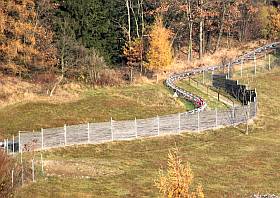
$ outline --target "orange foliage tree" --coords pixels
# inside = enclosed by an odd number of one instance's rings
[[[278,9],[278,12],[273,13],[271,16],[272,32],[274,36],[274,38],[278,38],[279,40],[280,36],[280,9]]]
[[[19,1],[13,0],[8,0],[6,1],[1,1],[0,6],[0,36],[1,40],[0,45],[0,68],[2,72],[16,74],[27,74],[32,71],[45,70],[49,69],[55,66],[57,62],[56,55],[56,50],[52,43],[53,33],[41,25],[38,19],[36,7],[34,0],[23,0]]]
[[[178,148],[176,148],[172,150],[174,151],[169,151],[168,158],[168,167],[167,174],[163,174],[163,170],[160,170],[159,178],[156,182],[156,185],[159,189],[161,193],[163,193],[164,197],[173,198],[204,198],[204,195],[203,190],[201,184],[197,187],[195,192],[190,192],[190,187],[192,183],[194,177],[189,163],[185,165],[183,164],[181,159],[179,156],[179,152]]]
[[[161,70],[168,69],[172,62],[172,48],[170,40],[172,33],[172,32],[164,27],[162,18],[161,17],[157,17],[155,22],[151,29],[150,36],[150,48],[147,55],[148,64],[146,64],[147,68],[151,70]]]
[[[137,38],[127,43],[126,44],[124,48],[123,53],[127,61],[127,63],[128,67],[133,68],[140,69],[141,73],[142,71],[143,53],[144,52],[143,45],[143,41],[141,38]]]

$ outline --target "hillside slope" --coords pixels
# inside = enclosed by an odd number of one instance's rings
[[[280,125],[280,91],[279,87],[280,75],[280,69],[275,69],[267,73],[259,74],[256,78],[250,79],[252,87],[256,87],[258,91],[259,105],[259,114],[257,120],[250,127],[248,136],[244,134],[246,126],[230,127],[201,134],[185,134],[178,136],[171,136],[141,140],[75,147],[64,149],[56,149],[42,153],[45,159],[48,177],[39,179],[36,183],[26,186],[17,193],[17,197],[27,197],[31,196],[42,197],[125,197],[158,197],[158,192],[154,184],[159,168],[166,167],[166,162],[168,150],[176,145],[180,150],[184,161],[189,161],[195,174],[195,181],[203,184],[205,191],[206,197],[248,197],[255,193],[270,193],[279,194],[280,178],[279,172],[280,166],[280,135],[279,131]]]

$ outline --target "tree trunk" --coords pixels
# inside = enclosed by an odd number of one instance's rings
[[[199,26],[199,30],[200,28],[199,33],[199,38],[200,42],[199,49],[199,59],[201,59],[203,55],[203,22],[201,19]]]
[[[189,24],[189,39],[188,54],[188,61],[192,61],[192,33],[193,27],[193,23],[192,20]]]
[[[208,51],[210,50],[212,46],[211,45],[211,31],[207,31],[206,36],[206,48],[205,46],[207,52]]]
[[[50,97],[52,97],[54,92],[59,84],[61,83],[64,77],[64,75],[61,75],[61,76],[57,83],[56,82],[50,93]]]
[[[192,15],[191,2],[188,0],[186,2],[188,5],[188,9],[187,13],[188,17],[189,35],[189,39],[188,52],[188,61],[192,61],[192,40],[193,24]]]
[[[126,0],[127,15],[128,25],[128,39],[130,43],[131,41],[131,22],[130,11],[129,0]]]
[[[141,10],[141,21],[142,25],[141,23],[142,29],[142,37],[143,37],[145,29],[144,13],[143,6],[143,1],[145,0],[141,0],[140,4]]]
[[[203,18],[201,17],[199,24],[199,59],[201,59],[203,55],[203,23],[204,25],[203,20]],[[203,0],[200,0],[200,9],[202,13],[202,8]]]
[[[133,78],[133,68],[131,66],[130,71],[130,81],[132,84]]]
[[[137,17],[133,8],[132,2],[130,2],[130,6],[134,19],[136,28],[136,32],[138,39],[140,37],[139,30],[138,20],[138,16]],[[137,4],[138,10],[138,14],[139,14],[140,5],[139,4],[139,0],[138,2],[138,6]]]
[[[215,51],[219,49],[220,42],[223,32],[224,21],[226,12],[226,4],[227,3],[223,2],[223,6],[222,15],[220,23],[220,27],[217,41],[215,49]]]

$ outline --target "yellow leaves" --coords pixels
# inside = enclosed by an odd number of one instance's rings
[[[159,70],[168,69],[172,62],[172,49],[170,39],[171,35],[171,31],[170,31],[164,27],[162,18],[158,16],[155,23],[152,27],[150,34],[150,49],[147,56],[148,60],[148,64],[147,65],[148,69],[153,70]]]
[[[278,39],[280,36],[280,13],[278,12],[275,13],[271,15],[272,30],[274,33],[274,34],[278,35]]]
[[[57,63],[56,55],[56,51],[51,43],[52,43],[52,33],[47,30],[42,26],[38,25],[38,21],[35,21],[36,16],[34,0],[22,0],[22,3],[18,3],[13,0],[9,0],[4,2],[0,3],[0,38],[5,42],[0,46],[0,50],[5,53],[4,54],[1,65],[5,65],[6,68],[9,68],[10,72],[16,73],[19,72],[26,72],[30,69],[35,67],[39,68],[44,67],[51,67]],[[7,34],[1,34],[5,30]]]
[[[258,22],[259,20],[261,34],[266,38],[274,38],[274,39],[278,37],[279,39],[280,35],[280,16],[279,9],[275,8],[272,6],[261,6],[258,11]]]
[[[169,151],[168,158],[168,167],[167,174],[163,174],[163,170],[160,170],[159,177],[155,184],[159,189],[159,190],[165,197],[174,198],[204,198],[204,195],[203,190],[201,185],[197,186],[196,192],[190,192],[190,187],[192,183],[194,177],[189,163],[185,165],[183,164],[181,159],[179,156],[179,152],[178,148],[176,148],[171,151]]]
[[[3,33],[6,19],[6,15],[5,17],[4,13],[2,9],[0,9],[0,34]]]

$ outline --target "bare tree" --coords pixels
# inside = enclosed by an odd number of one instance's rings
[[[130,43],[131,41],[131,23],[130,8],[130,4],[131,4],[130,0],[126,0],[127,15],[128,25],[128,33],[127,31],[128,35],[128,39]]]

